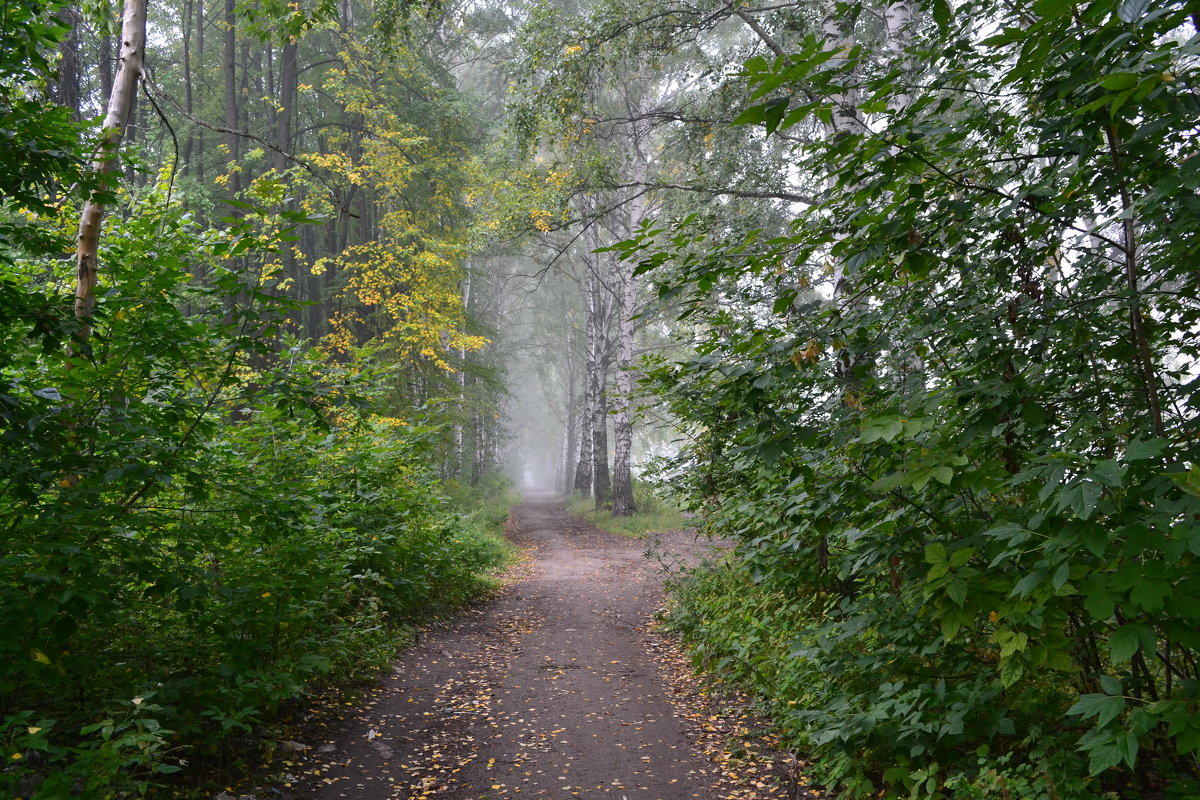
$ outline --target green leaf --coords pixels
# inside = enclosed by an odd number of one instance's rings
[[[1085,719],[1096,718],[1095,726],[1100,727],[1106,725],[1118,716],[1125,707],[1125,698],[1121,696],[1111,696],[1104,694],[1088,694],[1083,696],[1066,711],[1067,715],[1078,716]]]
[[[1114,615],[1116,604],[1112,595],[1104,590],[1097,590],[1086,597],[1084,603],[1085,608],[1096,621],[1104,621],[1109,619]]]
[[[1035,0],[1032,7],[1033,12],[1038,16],[1044,19],[1053,19],[1065,15],[1073,10],[1075,3],[1071,0]]]
[[[949,2],[946,0],[934,0],[931,4],[931,13],[934,20],[938,27],[944,31],[949,25],[952,19],[952,14]]]
[[[1081,749],[1090,754],[1089,763],[1089,771],[1091,775],[1098,775],[1123,761],[1131,767],[1135,763],[1138,750],[1137,737],[1129,732],[1118,730],[1107,730],[1099,732],[1094,732],[1080,740]]]
[[[1128,24],[1134,23],[1140,20],[1146,13],[1150,5],[1151,0],[1123,0],[1118,7],[1118,17],[1124,22]]]
[[[1110,656],[1114,664],[1119,664],[1129,660],[1138,649],[1145,644],[1145,639],[1147,632],[1153,643],[1153,630],[1143,623],[1129,623],[1123,625],[1111,634],[1108,641]]]
[[[949,580],[945,587],[946,593],[955,604],[961,607],[964,603],[967,595],[967,586],[966,582],[956,577]]]
[[[1127,444],[1124,455],[1124,461],[1147,460],[1157,458],[1162,454],[1168,443],[1163,438],[1153,438],[1145,440],[1135,438]]]
[[[1018,582],[1011,591],[1009,596],[1016,596],[1021,597],[1028,596],[1045,578],[1047,573],[1045,569],[1037,569],[1027,575]]]
[[[953,477],[953,471],[951,467],[943,465],[933,468],[930,473],[933,478],[944,485],[949,485]]]
[[[1122,484],[1122,479],[1127,468],[1114,460],[1105,460],[1094,463],[1089,475],[1099,483],[1118,489]]]
[[[1115,92],[1122,92],[1136,86],[1139,80],[1139,76],[1134,73],[1112,73],[1102,78],[1098,83],[1102,88]]]

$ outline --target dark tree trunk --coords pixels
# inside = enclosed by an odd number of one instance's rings
[[[279,81],[279,109],[276,133],[277,144],[281,150],[291,152],[295,109],[298,86],[297,52],[298,46],[293,40],[285,43],[280,54]],[[280,172],[288,168],[288,160],[284,155],[277,153],[275,157],[275,166]]]
[[[185,0],[182,12],[182,61],[184,88],[184,108],[189,117],[193,115],[194,111],[191,47],[193,31],[193,5],[198,0]],[[183,138],[182,149],[182,169],[185,174],[190,174],[196,133],[192,129],[192,124],[188,121],[188,131]]]
[[[81,118],[81,102],[79,56],[81,15],[75,7],[66,7],[59,10],[57,14],[58,19],[70,25],[70,34],[59,43],[60,60],[55,81],[51,88],[50,95],[52,101],[60,105],[71,109],[76,120]]]
[[[224,125],[231,132],[226,134],[226,143],[230,175],[227,186],[230,196],[236,195],[240,188],[239,173],[233,170],[240,162],[239,151],[240,141],[238,136],[232,132],[238,129],[239,113],[237,71],[236,0],[224,0],[224,45],[223,49]]]
[[[103,113],[107,114],[108,107],[112,93],[113,81],[113,41],[111,36],[106,33],[102,33],[99,38],[98,50],[100,91],[102,108]]]

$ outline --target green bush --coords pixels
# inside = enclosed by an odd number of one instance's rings
[[[508,552],[491,517],[467,518],[453,510],[430,463],[436,427],[379,415],[385,383],[364,364],[339,365],[280,336],[276,327],[290,308],[274,296],[249,257],[264,247],[250,215],[225,235],[198,229],[160,194],[144,199],[129,217],[114,221],[104,256],[113,277],[97,308],[94,336],[82,350],[66,340],[75,325],[68,296],[30,280],[5,284],[14,297],[49,321],[30,331],[26,313],[1,313],[0,400],[0,527],[4,533],[0,572],[0,795],[40,799],[138,794],[200,753],[234,759],[288,703],[332,680],[344,681],[382,664],[409,635],[410,626],[488,591]],[[209,276],[203,285],[189,280],[188,273]]]

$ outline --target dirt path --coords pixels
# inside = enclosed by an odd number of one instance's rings
[[[643,554],[643,543],[601,532],[548,500],[533,500],[513,508],[509,536],[532,553],[523,575],[492,601],[448,628],[431,632],[397,662],[393,673],[296,772],[294,796],[319,800],[362,800],[434,797],[473,800],[514,797],[673,800],[738,796],[747,799],[785,796],[770,766],[738,764],[736,774],[710,734],[738,727],[686,704],[694,689],[666,679],[672,669],[681,674],[679,652],[648,627],[661,599],[661,580]],[[729,792],[731,775],[742,789]]]

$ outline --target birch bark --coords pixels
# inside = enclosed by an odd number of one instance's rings
[[[101,197],[107,190],[110,176],[116,169],[119,151],[143,68],[147,9],[147,0],[125,0],[120,38],[119,63],[102,128],[100,145],[91,168],[100,177],[100,186],[90,194],[81,215],[77,241],[77,269],[75,315],[83,320],[90,320],[95,306],[95,292],[98,280],[98,250],[104,207]],[[80,329],[79,339],[84,342],[91,336],[90,321]]]
[[[614,421],[614,452],[612,498],[612,516],[632,516],[636,511],[633,494],[631,469],[633,428],[633,356],[635,327],[633,319],[636,305],[636,286],[633,261],[621,259],[618,263],[618,330],[616,374],[617,389],[615,400],[617,406]],[[635,123],[632,132],[633,174],[636,186],[647,183],[650,156],[648,151],[647,132],[641,123]],[[646,218],[647,208],[644,192],[638,191],[628,204],[627,233],[630,237]],[[644,114],[644,103],[627,103],[630,119],[641,119]]]
[[[591,487],[597,510],[605,508],[609,505],[611,493],[611,482],[608,459],[608,430],[607,376],[609,340],[610,304],[604,293],[605,288],[600,275],[601,263],[599,257],[590,254],[584,258],[587,271],[588,308],[590,318],[590,369],[588,378],[591,398],[590,417],[591,447]],[[599,248],[599,237],[594,224],[591,232],[592,250]]]

